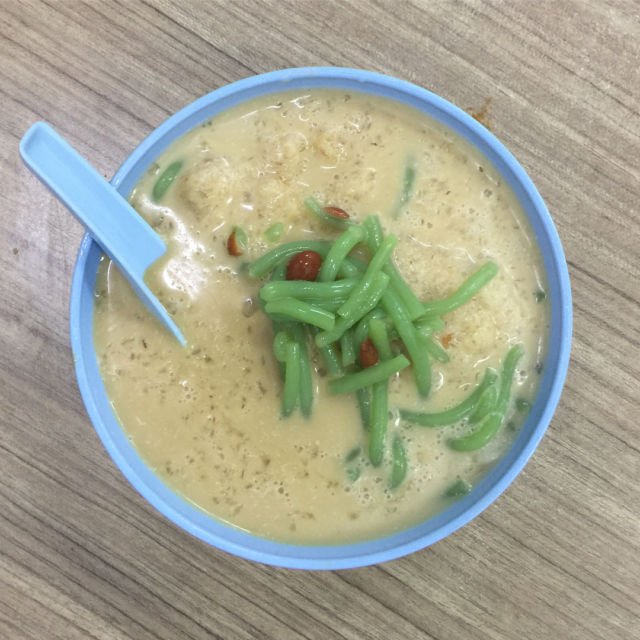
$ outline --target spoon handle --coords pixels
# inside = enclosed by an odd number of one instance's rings
[[[76,151],[45,122],[37,122],[29,129],[20,142],[20,153],[25,163],[29,168],[71,212],[85,227],[94,239],[117,265],[146,305],[184,346],[186,340],[165,309],[144,282],[144,274],[147,268],[165,253],[166,247],[163,241],[123,197]]]
[[[33,125],[24,136],[20,144],[22,158],[30,169],[67,207],[111,258],[124,268],[126,272],[142,275],[148,266],[164,254],[166,248],[163,241],[123,197],[77,152],[46,123],[38,122]]]

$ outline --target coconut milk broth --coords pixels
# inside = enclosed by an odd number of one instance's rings
[[[538,380],[536,369],[546,346],[547,311],[534,295],[544,288],[541,260],[521,208],[498,174],[470,145],[420,112],[376,97],[326,89],[264,97],[231,109],[181,138],[164,153],[132,192],[131,202],[168,243],[167,255],[147,273],[148,282],[173,315],[190,343],[185,350],[152,319],[108,259],[101,262],[96,289],[95,340],[102,375],[115,412],[139,453],[164,481],[191,502],[220,519],[261,536],[299,543],[336,543],[380,536],[419,522],[447,506],[442,494],[459,477],[473,484],[506,451],[523,417],[514,411],[509,423],[488,446],[473,454],[449,451],[445,440],[465,427],[430,429],[399,424],[396,406],[433,411],[458,403],[478,383],[488,365],[497,369],[511,344],[522,343],[525,348],[513,388],[513,397],[533,398]],[[354,397],[327,395],[325,378],[315,373],[317,395],[312,418],[279,419],[281,385],[272,354],[271,324],[254,302],[260,283],[248,280],[245,264],[271,248],[263,234],[276,221],[286,226],[280,242],[304,238],[336,238],[337,232],[309,216],[302,203],[310,193],[324,203],[340,206],[357,218],[377,212],[385,230],[399,236],[395,257],[399,269],[422,299],[445,297],[488,258],[500,265],[499,274],[468,304],[445,316],[446,328],[438,335],[447,345],[450,363],[433,363],[434,388],[426,401],[418,399],[409,370],[390,384],[390,432],[403,435],[410,467],[406,482],[390,492],[388,459],[379,469],[368,466],[364,453],[347,466],[345,456],[356,447],[367,448]],[[160,171],[177,159],[186,164],[160,206],[149,195]],[[412,198],[396,220],[392,218],[408,157],[416,164],[416,179]],[[250,237],[246,254],[239,258],[228,256],[225,242],[234,225],[242,226]],[[360,478],[351,482],[346,468],[358,467]]]

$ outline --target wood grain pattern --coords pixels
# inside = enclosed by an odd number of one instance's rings
[[[0,639],[50,638],[112,640],[295,638],[319,639],[640,639],[640,111],[640,4],[631,0],[457,1],[193,1],[4,0],[0,6],[0,196],[3,204],[0,222]],[[479,107],[490,97],[492,128],[527,168],[553,213],[569,260],[575,301],[575,340],[567,387],[552,426],[526,470],[494,505],[467,527],[429,549],[389,564],[354,571],[303,573],[258,566],[215,551],[173,527],[132,490],[109,459],[88,422],[75,385],[67,332],[69,282],[82,229],[22,166],[16,144],[35,119],[47,119],[108,177],[137,142],[176,109],[224,83],[276,68],[319,64],[365,67],[403,77],[431,89],[463,107]]]

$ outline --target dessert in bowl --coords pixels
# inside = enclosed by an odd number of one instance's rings
[[[167,243],[168,253],[148,271],[147,280],[184,333],[189,344],[184,349],[151,317],[89,236],[83,242],[74,277],[71,314],[72,340],[81,391],[92,421],[112,457],[137,490],[172,521],[211,544],[250,559],[297,568],[342,568],[389,560],[433,543],[473,518],[503,491],[527,462],[552,417],[567,369],[571,326],[570,289],[560,242],[541,198],[521,167],[495,137],[461,110],[421,88],[386,76],[350,69],[316,68],[285,70],[243,80],[206,95],[168,120],[135,149],[112,182]]]

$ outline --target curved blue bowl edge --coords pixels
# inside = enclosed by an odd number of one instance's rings
[[[328,546],[289,545],[259,538],[218,521],[193,506],[170,490],[146,465],[126,438],[109,403],[98,368],[92,337],[93,294],[100,250],[86,234],[79,251],[73,277],[70,309],[71,341],[79,387],[89,416],[107,451],[135,489],[161,513],[193,535],[219,548],[247,559],[283,567],[305,569],[335,569],[352,568],[392,560],[430,545],[452,533],[478,515],[504,491],[523,468],[542,438],[558,404],[569,363],[572,326],[572,312],[569,276],[559,236],[541,197],[528,176],[510,152],[488,131],[463,111],[436,95],[405,81],[366,71],[344,68],[313,67],[296,69],[286,69],[244,79],[221,88],[195,101],[165,121],[140,144],[118,170],[111,182],[126,196],[149,165],[172,141],[203,120],[251,97],[292,88],[328,86],[366,92],[401,100],[432,115],[480,148],[509,182],[525,209],[540,243],[547,274],[557,276],[557,280],[549,278],[549,296],[552,312],[547,361],[538,398],[547,397],[545,402],[536,402],[513,447],[471,493],[443,512],[421,524],[387,537],[355,544]]]

